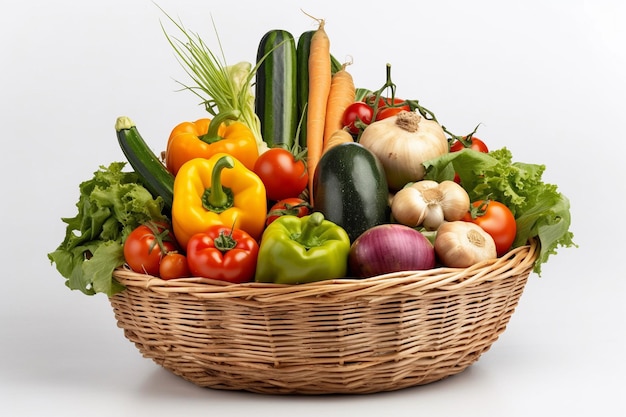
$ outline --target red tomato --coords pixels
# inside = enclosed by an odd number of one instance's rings
[[[378,100],[378,106],[379,108],[391,106],[391,107],[398,106],[406,101],[404,99],[395,97],[393,100],[389,97],[385,97],[381,96]],[[364,102],[373,107],[376,101],[375,95],[369,95],[365,97]]]
[[[479,152],[485,153],[489,152],[487,145],[481,140],[475,136],[471,136],[468,140],[465,136],[462,140],[455,140],[450,147],[450,152],[457,152],[463,149],[467,148],[472,149]],[[456,183],[460,183],[460,177],[455,172],[454,180]]]
[[[161,260],[159,267],[159,271],[161,279],[165,280],[188,277],[191,276],[186,256],[176,252],[168,252]]]
[[[472,209],[462,220],[475,223],[492,236],[495,242],[498,257],[504,255],[511,247],[516,235],[516,224],[515,217],[507,206],[499,202],[491,200],[482,200],[472,203]]]
[[[167,225],[154,223],[146,223],[135,228],[126,239],[124,243],[123,250],[125,261],[134,272],[140,273],[144,273],[155,276],[159,276],[159,266],[161,260],[168,252],[176,250],[176,245],[172,235]]]
[[[488,153],[488,147],[483,141],[476,137],[473,136],[468,139],[464,138],[462,139],[468,142],[467,144],[462,142],[461,140],[457,140],[453,142],[450,148],[450,152],[456,152],[461,150],[467,148],[475,150],[479,152]]]
[[[259,156],[256,162],[253,170],[260,178],[265,186],[266,190],[267,198],[274,201],[292,197],[296,197],[308,186],[308,175],[304,161],[296,157],[289,150],[282,148],[271,148]]]
[[[224,225],[214,225],[203,232],[193,235],[187,245],[187,258],[190,271],[192,275],[235,283],[240,283],[252,281],[255,273],[259,247],[257,242],[247,233],[240,229],[232,229]]]
[[[293,215],[300,217],[310,214],[311,210],[310,204],[301,198],[287,198],[279,201],[272,206],[268,212],[266,220],[266,226],[271,223],[279,217],[285,215]]]
[[[356,135],[364,128],[372,122],[373,114],[373,108],[363,102],[354,102],[345,109],[342,119],[342,125],[348,128],[349,132]]]
[[[407,105],[402,105],[404,106],[392,107],[386,107],[380,108],[376,115],[376,121],[382,120],[386,118],[391,117],[396,115],[402,111],[410,111],[410,107]]]

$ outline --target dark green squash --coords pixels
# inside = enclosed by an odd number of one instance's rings
[[[352,242],[367,229],[390,221],[389,195],[387,182],[382,165],[376,156],[360,144],[354,143],[343,143],[332,148],[322,155],[314,174],[313,187],[314,209],[323,213],[326,219],[332,221],[345,229]]]

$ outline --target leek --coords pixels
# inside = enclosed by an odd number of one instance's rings
[[[169,35],[161,23],[162,29],[169,43],[175,51],[178,60],[195,85],[188,85],[179,81],[184,90],[190,91],[200,98],[207,111],[214,116],[220,112],[236,110],[241,113],[239,121],[247,126],[254,134],[260,154],[268,148],[262,137],[260,120],[255,111],[252,85],[258,65],[253,67],[251,63],[243,61],[231,66],[226,65],[225,55],[220,42],[214,22],[212,21],[218,42],[221,58],[212,51],[198,34],[188,31],[181,23],[177,22],[165,13],[168,18],[182,34],[181,39]]]

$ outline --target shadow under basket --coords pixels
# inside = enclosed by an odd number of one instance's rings
[[[424,271],[395,273],[364,279],[339,279],[291,286],[259,283],[233,284],[199,278],[190,278],[166,281],[122,268],[116,270],[113,277],[127,288],[110,299],[118,325],[143,355],[182,378],[202,387],[274,394],[361,394],[395,390],[430,383],[461,372],[477,360],[503,332],[517,305],[538,254],[538,245],[534,242],[527,246],[517,248],[501,258],[464,269],[442,268]]]

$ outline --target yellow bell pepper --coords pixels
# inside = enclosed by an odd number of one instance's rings
[[[217,153],[227,153],[233,156],[251,171],[259,155],[256,139],[252,131],[244,124],[235,120],[239,117],[239,111],[228,111],[219,113],[211,120],[207,118],[200,119],[194,122],[184,122],[177,125],[170,134],[165,154],[166,167],[173,175],[177,175],[178,171],[185,162],[198,157],[208,158]]]
[[[266,190],[260,178],[233,156],[225,153],[218,153],[209,158],[195,158],[183,164],[175,177],[172,213],[172,223],[175,236],[181,246],[185,249],[190,238],[197,233],[204,232],[212,225],[221,224],[243,230],[258,241],[264,229],[267,207]]]

